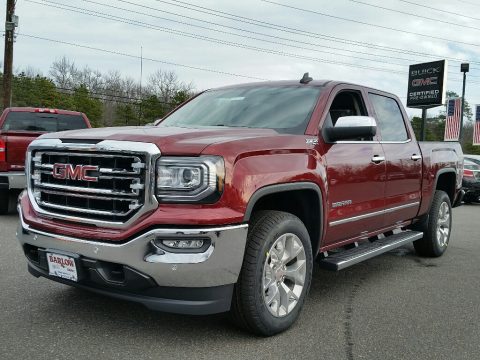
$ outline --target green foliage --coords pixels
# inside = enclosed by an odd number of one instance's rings
[[[71,104],[68,96],[57,91],[57,90],[53,82],[48,78],[38,75],[32,77],[28,76],[24,73],[20,73],[19,75],[13,77],[12,88],[13,86],[12,105],[15,106],[27,106],[36,107],[59,108],[69,108]]]
[[[136,114],[132,105],[130,104],[119,104],[116,109],[116,119],[114,123],[114,126],[128,126],[139,125],[138,122],[138,118]]]
[[[179,105],[188,100],[191,96],[191,95],[188,91],[182,90],[179,91],[178,90],[172,100],[173,104],[173,107],[175,107]]]
[[[91,123],[92,127],[98,127],[102,125],[100,123],[102,115],[102,105],[101,101],[97,99],[90,96],[89,92],[85,86],[81,86],[76,89],[71,97],[72,104],[71,109],[77,111],[85,113],[89,119]]]
[[[473,117],[473,113],[470,105],[468,101],[466,100],[465,99],[464,114],[464,120],[466,119],[469,121],[471,121]],[[446,93],[446,97],[449,98],[453,98],[460,97],[458,94],[452,91],[447,91]],[[445,109],[441,114],[445,116],[446,111]]]
[[[149,79],[147,85],[143,87],[134,79],[122,76],[118,71],[103,72],[86,67],[78,68],[73,61],[64,57],[52,63],[48,77],[40,75],[33,69],[29,68],[13,77],[12,86],[12,106],[44,107],[84,112],[90,120],[93,126],[104,126],[143,125],[163,117],[174,108],[191,97],[193,85],[179,80],[175,72],[158,69]],[[2,89],[0,85],[0,94],[3,99]],[[0,71],[0,83],[3,76]]]
[[[445,124],[445,118],[440,116],[436,118],[427,118],[426,133],[425,141],[443,141],[444,136]],[[421,117],[413,117],[411,121],[412,121],[412,126],[416,135],[417,139],[421,139],[421,124],[422,120]]]
[[[473,125],[472,121],[473,115],[472,109],[467,100],[465,101],[464,116],[464,121],[462,133],[462,142],[461,142],[464,153],[471,154],[480,154],[480,146],[472,146],[473,134]],[[443,141],[445,128],[446,110],[442,110],[437,117],[427,118],[426,127],[426,141]],[[420,139],[421,125],[421,117],[413,117],[411,121],[417,139]],[[447,91],[447,98],[459,97],[455,92]]]
[[[156,95],[150,95],[142,100],[141,105],[141,112],[142,124],[145,124],[151,122],[164,116],[166,112],[166,108],[164,104],[160,101]]]

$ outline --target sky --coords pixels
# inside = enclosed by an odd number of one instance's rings
[[[143,54],[143,82],[158,69],[175,71],[181,80],[187,83],[192,82],[197,90],[259,80],[300,79],[306,71],[315,79],[328,79],[352,82],[392,92],[406,102],[408,75],[408,65],[448,58],[449,69],[447,89],[461,94],[462,88],[460,62],[470,62],[471,71],[467,74],[466,99],[472,104],[480,104],[480,0],[443,0],[431,1],[409,0],[268,0],[218,1],[210,0],[108,0],[18,0],[16,7],[19,23],[14,52],[14,71],[32,68],[47,76],[51,63],[65,56],[81,68],[85,66],[102,71],[117,70],[123,75],[140,80],[141,68],[140,54]],[[409,109],[409,115],[420,115],[421,110]],[[442,108],[436,108],[428,111],[434,113]]]

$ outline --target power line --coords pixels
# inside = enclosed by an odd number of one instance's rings
[[[51,1],[45,1],[56,5],[45,4],[30,0],[27,1],[39,4],[69,11],[116,21],[136,26],[143,27],[187,37],[226,45],[270,54],[290,57],[303,59],[313,61],[321,62],[370,70],[391,73],[404,74],[405,71],[387,69],[357,64],[343,62],[320,58],[309,57],[285,52],[251,46],[203,36],[162,27],[130,19],[120,17],[86,9],[72,6],[67,7],[62,4],[55,3]],[[461,80],[452,80],[456,82]]]
[[[116,51],[110,50],[101,49],[90,46],[77,44],[72,43],[58,40],[50,39],[27,34],[22,34],[20,35],[42,40],[54,42],[88,49],[93,50],[125,56],[138,59],[139,57],[135,55],[127,54]],[[212,72],[229,75],[256,79],[259,80],[267,80],[265,79],[248,76],[230,73],[220,71],[216,70],[190,66],[188,65],[180,64],[154,59],[149,58],[145,58],[145,60],[167,64],[176,66],[180,66],[194,69],[199,70]],[[379,71],[387,71],[393,73],[396,71],[382,69]],[[370,68],[360,65],[354,65],[355,67],[366,68]],[[354,64],[344,64],[347,66],[351,66]],[[90,13],[86,13],[86,15],[91,15]],[[399,71],[396,73],[405,73]],[[125,22],[130,24],[130,22]],[[376,69],[377,71],[380,69]]]
[[[448,60],[458,62],[469,62],[473,64],[480,64],[480,61],[478,61],[449,57],[416,51],[409,49],[398,48],[360,41],[353,40],[304,30],[254,19],[238,15],[201,6],[178,0],[176,2],[172,2],[163,0],[154,0],[154,1],[210,15],[252,25],[303,36],[315,38],[336,43],[341,43],[350,45],[370,48],[378,50],[403,54],[408,54],[436,59],[440,56]],[[120,2],[124,0],[116,0]],[[156,10],[160,12],[164,10]]]
[[[386,68],[382,68],[339,61],[306,56],[280,51],[262,48],[239,43],[235,43],[219,39],[172,29],[154,25],[139,21],[120,17],[86,9],[70,6],[58,6],[41,3],[31,0],[26,0],[26,1],[42,5],[82,14],[101,18],[120,22],[139,27],[151,29],[181,36],[210,42],[248,50],[300,59],[345,66],[357,68],[391,73],[404,74],[405,71],[394,70]]]
[[[143,98],[127,96],[128,95],[118,95],[105,93],[96,91],[86,88],[90,97],[96,99],[104,101],[111,101],[117,103],[121,103],[135,105],[140,105],[140,102],[148,99],[149,96]],[[74,95],[75,91],[79,90],[79,87],[73,88],[69,88],[63,87],[53,84],[56,90],[72,92],[67,95]],[[158,100],[158,104],[173,106],[177,105],[177,103]],[[3,79],[0,79],[0,83],[3,83]],[[25,84],[22,84],[22,87],[25,87]],[[17,85],[13,83],[14,87]],[[125,101],[127,100],[133,100],[131,101]],[[52,79],[46,78],[50,80]],[[151,94],[155,96],[155,94]],[[96,95],[98,96],[91,96]]]
[[[369,52],[354,51],[346,49],[334,47],[322,44],[323,45],[278,36],[245,29],[237,27],[230,26],[209,21],[192,17],[158,9],[148,6],[140,4],[136,4],[129,1],[117,0],[118,1],[136,6],[185,18],[218,26],[243,32],[267,37],[301,44],[353,53],[383,58],[387,58],[405,61],[411,61],[413,60],[385,55],[373,54]],[[351,57],[351,55],[315,49],[305,48],[299,46],[274,42],[263,39],[252,37],[247,37],[243,35],[237,34],[190,23],[171,19],[150,14],[96,2],[88,0],[83,0],[83,1],[107,7],[125,11],[154,18],[168,21],[199,28],[221,33],[254,40],[287,46],[304,50],[308,50],[318,52],[347,57]],[[393,64],[386,62],[368,58],[357,58],[374,62]],[[402,66],[405,64],[394,64]]]
[[[302,8],[294,6],[276,2],[269,0],[261,0],[261,1],[283,7],[293,9],[299,11],[316,14],[322,16],[355,23],[372,27],[403,33],[439,40],[447,42],[452,42],[471,46],[480,47],[480,44],[471,43],[457,40],[454,40],[446,38],[409,31],[376,24],[374,24],[358,20],[346,18],[334,15],[329,14],[314,10]],[[405,1],[401,0],[399,1]]]
[[[40,3],[30,0],[27,1],[64,10],[107,19],[132,25],[156,30],[202,40],[250,50],[277,55],[303,59],[352,67],[392,73],[404,74],[404,71],[381,68],[364,65],[348,63],[321,58],[317,58],[268,49],[256,47],[238,43],[234,43],[227,41],[218,39],[162,27],[147,23],[91,10],[72,6],[67,6],[50,1],[44,1],[55,5]],[[280,43],[252,37],[247,37],[252,39],[259,40],[281,45],[292,46],[288,44]],[[105,4],[100,4],[94,1],[88,0],[83,1],[109,7],[113,7]],[[405,66],[405,65],[382,61],[382,63],[399,66]],[[131,10],[113,6],[115,9],[129,12]],[[134,11],[134,13],[143,15],[156,16]],[[241,35],[221,31],[220,32],[239,36]],[[357,59],[365,60],[365,58],[349,56]],[[305,50],[313,50],[300,47],[296,47]],[[454,81],[462,81],[459,79],[451,79]],[[372,59],[367,59],[370,61],[377,61]],[[216,31],[216,29],[207,29]],[[452,74],[458,74],[452,72]]]
[[[329,46],[324,44],[321,45],[273,35],[264,33],[226,25],[192,17],[144,5],[134,3],[124,0],[117,0],[117,1],[139,7],[180,17],[202,22],[235,30],[276,39],[293,42],[301,44],[330,49],[343,51],[351,53],[365,55],[411,62],[418,60],[404,58],[396,56],[373,54],[370,52],[366,52],[351,50]],[[229,32],[225,32],[210,28],[192,24],[187,22],[174,20],[154,15],[123,8],[110,5],[104,4],[89,0],[82,0],[85,2],[91,3],[103,6],[147,16],[155,18],[201,28],[217,32],[229,34],[236,36],[245,37],[241,35]],[[342,54],[321,50],[304,48],[289,44],[281,44],[296,48],[349,57],[353,57],[350,55]],[[357,57],[355,58],[366,60],[403,66],[406,64],[396,64],[389,62],[366,58]],[[266,42],[270,42],[263,39],[248,37],[248,38]]]
[[[224,31],[203,26],[181,21],[166,18],[142,12],[140,12],[115,6],[101,3],[89,0],[83,0],[83,1],[94,4],[123,11],[145,16],[177,23],[189,26],[233,36],[239,37],[243,39],[249,39],[268,43],[278,45],[286,46],[299,49],[317,52],[339,56],[352,57],[351,55],[344,54],[322,50],[302,47],[301,46],[277,42],[256,37],[242,35],[236,33]],[[226,27],[235,29],[235,30],[278,39],[297,43],[310,45],[318,47],[320,45],[276,36],[234,27],[224,26]],[[393,63],[369,58],[357,57],[357,59],[394,65],[405,66],[405,64]],[[135,5],[152,9],[153,8],[135,4]],[[333,48],[337,50],[346,51],[345,49]],[[217,25],[223,26],[225,25],[211,23]],[[52,1],[48,1],[46,2],[53,3]],[[369,55],[372,56],[372,54],[364,53]],[[157,26],[155,25],[148,24],[152,26]],[[88,11],[92,10],[82,9]]]
[[[480,20],[480,18],[473,17],[459,13],[454,12],[447,10],[440,9],[432,7],[425,5],[419,4],[411,1],[405,0],[398,0],[398,1],[412,5],[425,8],[436,11],[449,14],[450,15],[454,15],[470,19],[475,20]]]
[[[465,3],[471,5],[480,7],[480,4],[473,3],[469,1],[461,0],[456,0],[459,2]]]
[[[456,26],[460,27],[473,29],[478,30],[480,30],[480,27],[470,26],[438,19],[412,13],[400,10],[390,8],[386,7],[357,0],[348,0],[350,1],[359,4],[371,7],[388,11],[398,13],[415,17],[420,18],[423,20],[427,20]]]
[[[98,48],[91,46],[78,44],[60,40],[47,38],[23,33],[17,35],[22,36],[50,42],[57,43],[101,52],[111,54],[137,59],[140,59],[140,56],[121,52],[120,51],[110,50]],[[182,67],[190,69],[208,72],[237,77],[250,79],[257,80],[262,80],[267,81],[268,79],[229,72],[208,68],[194,66],[177,63],[156,59],[145,57],[142,59],[149,61],[174,66]]]

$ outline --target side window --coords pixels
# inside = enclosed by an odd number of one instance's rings
[[[334,127],[337,121],[340,117],[357,116],[367,116],[367,112],[361,93],[357,91],[349,90],[351,91],[340,91],[335,97],[329,109],[323,129],[324,129],[324,138],[329,139],[325,132],[327,128]],[[353,138],[348,140],[355,141],[370,141],[374,139],[370,137],[371,138]]]
[[[367,114],[364,104],[361,97],[360,93],[352,91],[342,91],[336,95],[330,107],[329,112],[329,116],[331,120],[332,125],[334,126],[339,117],[350,116],[366,116]]]
[[[370,93],[369,96],[375,110],[377,123],[379,127],[383,141],[404,141],[408,140],[408,137],[403,118],[402,113],[397,102],[392,98],[380,95]]]

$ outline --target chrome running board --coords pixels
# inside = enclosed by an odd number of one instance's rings
[[[384,253],[402,246],[406,244],[422,238],[423,236],[423,232],[411,231],[403,231],[403,232],[396,234],[371,242],[364,243],[352,249],[330,254],[317,262],[322,268],[335,271],[341,270]]]

